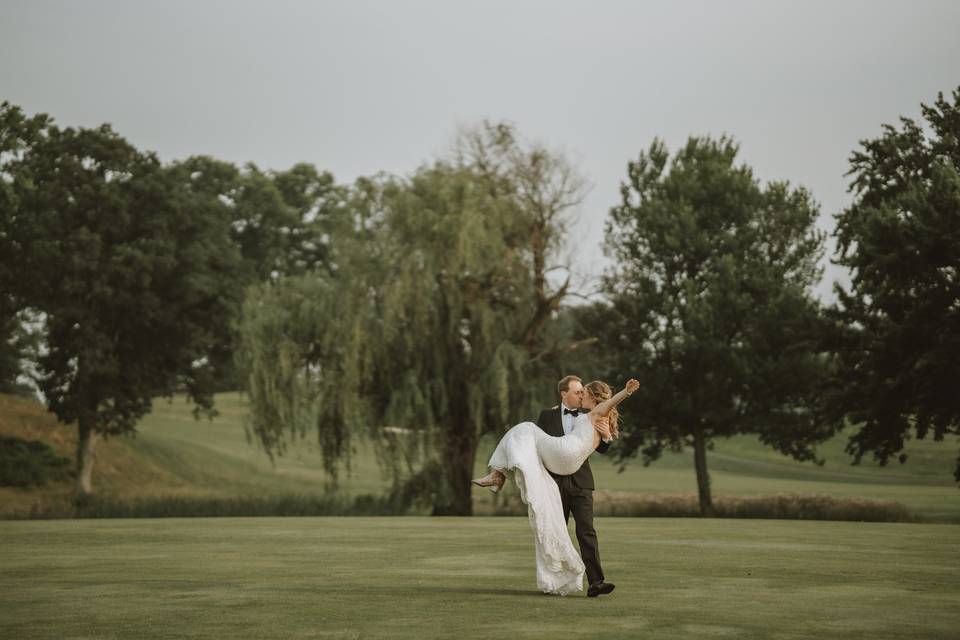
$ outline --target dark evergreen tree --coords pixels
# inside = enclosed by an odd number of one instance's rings
[[[907,439],[931,436],[936,440],[960,433],[960,302],[960,89],[953,92],[952,102],[940,94],[932,106],[921,105],[925,123],[902,117],[900,128],[885,124],[881,137],[864,141],[851,158],[853,204],[837,216],[838,263],[851,269],[851,290],[836,286],[838,303],[831,313],[836,325],[830,346],[841,362],[832,398],[834,410],[858,427],[847,447],[857,463],[869,452],[883,464],[896,455],[905,462],[904,446]],[[954,475],[960,482],[960,456]]]
[[[628,167],[628,180],[621,186],[622,202],[611,210],[607,228],[607,247],[617,262],[605,279],[604,289],[610,306],[594,306],[579,313],[581,326],[600,338],[603,354],[609,354],[606,377],[616,382],[635,375],[641,382],[638,401],[632,402],[625,436],[614,452],[623,461],[642,452],[646,464],[656,459],[665,448],[693,447],[701,513],[711,514],[712,502],[706,455],[713,439],[744,433],[758,434],[763,443],[800,460],[816,460],[814,445],[835,433],[835,426],[823,420],[816,401],[829,364],[816,350],[821,321],[819,306],[810,293],[819,276],[817,263],[825,236],[815,228],[818,208],[807,191],[778,181],[761,187],[748,166],[735,164],[738,147],[731,139],[692,138],[671,160],[664,144],[657,140]]]

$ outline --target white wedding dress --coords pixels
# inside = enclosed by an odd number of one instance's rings
[[[576,472],[594,450],[594,429],[585,413],[574,419],[572,432],[562,437],[550,436],[532,422],[521,423],[508,430],[491,456],[488,466],[503,471],[512,470],[523,501],[528,507],[529,520],[535,535],[536,567],[538,588],[545,593],[563,595],[582,590],[585,567],[581,558],[572,544],[563,514],[559,487],[547,471],[560,475],[570,475]]]

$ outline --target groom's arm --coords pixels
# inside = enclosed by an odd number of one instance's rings
[[[609,449],[611,442],[604,442],[602,438],[598,446],[595,450],[598,453],[603,454]]]
[[[546,409],[542,410],[536,422],[536,423],[542,430],[546,431],[545,426],[550,410]]]

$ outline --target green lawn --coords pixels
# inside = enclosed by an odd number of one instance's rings
[[[280,518],[26,521],[0,521],[0,638],[597,638],[956,638],[960,622],[960,529],[957,525],[674,519],[606,518],[597,521],[605,570],[617,591],[601,598],[543,596],[536,591],[532,537],[526,518],[398,518]]]

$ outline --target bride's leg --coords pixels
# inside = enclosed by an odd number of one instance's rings
[[[494,492],[498,492],[504,484],[506,480],[506,476],[501,470],[494,468],[491,472],[484,477],[472,480],[472,483],[482,487],[489,487]]]

